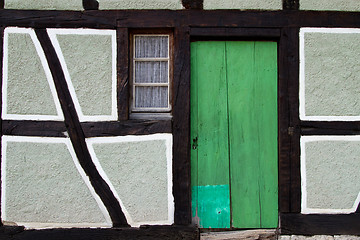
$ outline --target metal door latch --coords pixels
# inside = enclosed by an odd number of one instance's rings
[[[193,139],[192,148],[192,149],[196,150],[198,146],[198,137],[196,137]]]

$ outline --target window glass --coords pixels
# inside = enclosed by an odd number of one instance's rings
[[[161,34],[137,34],[133,36],[132,83],[132,98],[131,109],[132,113],[140,112],[141,113],[168,112],[171,110],[170,101],[170,95],[169,91],[170,87],[170,72],[169,35]]]

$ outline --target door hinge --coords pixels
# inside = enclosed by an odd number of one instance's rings
[[[288,127],[288,135],[293,136],[295,131],[295,128],[293,127]]]

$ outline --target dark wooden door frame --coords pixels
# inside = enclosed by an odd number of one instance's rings
[[[279,143],[278,147],[279,171],[279,212],[291,212],[291,208],[290,199],[295,200],[297,204],[293,205],[299,205],[301,201],[299,192],[289,190],[292,188],[299,189],[300,183],[300,168],[293,170],[293,175],[297,175],[298,183],[291,186],[291,180],[290,176],[291,168],[291,156],[290,152],[291,146],[291,138],[295,138],[294,134],[289,134],[290,124],[290,109],[294,109],[295,106],[289,104],[289,87],[295,84],[289,84],[290,79],[296,83],[298,78],[296,74],[298,66],[297,62],[298,40],[292,45],[289,44],[289,35],[292,41],[298,35],[298,28],[291,31],[290,29],[274,28],[207,28],[193,27],[189,29],[190,31],[190,38],[186,40],[189,48],[190,41],[203,40],[225,39],[236,40],[272,40],[278,42],[278,133]],[[185,130],[188,134],[186,141],[188,148],[186,165],[190,167],[190,157],[189,153],[190,145],[190,125],[186,123]],[[189,186],[186,190],[189,207],[182,206],[183,212],[188,211],[185,215],[191,216],[191,203],[190,188]],[[188,92],[190,89],[190,71],[186,71],[188,76],[184,85],[188,86]],[[190,186],[190,176],[187,175],[186,183]],[[296,88],[291,93],[297,95]],[[190,98],[186,105],[190,106]],[[176,134],[174,131],[174,139],[176,139]],[[187,65],[190,66],[189,59]],[[177,149],[176,144],[173,149]],[[178,184],[174,180],[174,185]],[[177,162],[176,158],[173,162]],[[288,66],[291,66],[290,70]],[[174,121],[176,120],[174,115]]]

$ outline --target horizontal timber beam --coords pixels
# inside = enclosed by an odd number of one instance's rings
[[[159,133],[171,133],[172,125],[171,120],[126,120],[128,121],[114,122],[85,122],[81,124],[83,130],[86,138],[91,137],[120,136],[131,135],[143,135]],[[64,122],[52,121],[39,121],[17,120],[2,120],[2,135],[29,136],[56,137],[66,137],[68,136],[66,127]]]
[[[279,38],[281,34],[280,33],[280,29],[270,28],[203,28],[195,27],[190,29],[190,35],[193,37],[248,37],[255,38],[253,37],[268,38]]]
[[[182,26],[197,27],[261,27],[265,28],[292,27],[359,27],[360,12],[315,11],[266,11],[216,10],[116,10],[108,10],[70,11],[28,10],[16,10],[2,9],[0,12],[0,20],[1,26],[12,26],[42,28],[47,27],[67,27],[71,28],[82,27],[105,29],[114,29],[117,27],[140,28],[153,28],[178,27]]]
[[[181,240],[185,239],[190,240],[194,240],[199,239],[199,231],[196,227],[178,226],[142,226],[139,228],[114,228],[110,229],[100,228],[89,228],[53,229],[29,230],[25,230],[24,227],[4,227],[0,227],[0,239],[7,239],[26,240],[30,239],[43,240],[64,240],[62,239],[71,240],[105,240],[103,239],[112,240],[126,240],[130,239],[145,240],[153,240],[157,239],[168,240]]]
[[[301,123],[301,127],[300,129],[301,135],[360,135],[360,122],[358,121],[302,121]]]
[[[298,214],[284,213],[280,215],[281,223],[281,234],[308,235],[340,235],[344,234],[349,235],[360,235],[360,213],[348,214]]]

